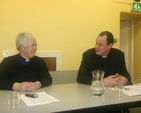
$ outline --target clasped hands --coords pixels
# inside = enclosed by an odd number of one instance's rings
[[[127,83],[128,82],[127,78],[123,77],[125,76],[119,75],[117,72],[115,75],[111,75],[105,78],[104,79],[104,85],[106,86],[110,86],[119,85],[117,84],[123,85]]]
[[[15,90],[25,92],[31,92],[36,90],[40,88],[40,85],[36,82],[24,82],[20,83],[16,82],[13,84],[13,90]]]

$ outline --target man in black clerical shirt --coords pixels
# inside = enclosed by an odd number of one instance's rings
[[[92,71],[95,70],[102,70],[105,72],[104,77],[104,85],[107,86],[113,86],[117,84],[124,84],[122,85],[128,84],[132,84],[130,75],[129,74],[126,68],[125,63],[124,53],[118,49],[112,48],[114,39],[112,33],[108,31],[104,31],[100,33],[96,39],[96,41],[95,48],[92,48],[84,52],[82,58],[81,64],[78,72],[77,81],[79,83],[91,85],[92,79]],[[119,111],[114,111],[115,112],[121,113],[121,110],[117,110]],[[130,112],[128,110],[124,110],[125,113],[126,113]],[[110,112],[114,112],[112,111],[107,112],[109,113]]]
[[[104,82],[105,86],[113,86],[117,84],[132,84],[130,75],[129,74],[126,68],[125,63],[124,53],[118,49],[112,48],[113,42],[113,36],[111,32],[107,31],[104,31],[100,33],[96,40],[95,48],[90,49],[83,53],[83,55],[80,67],[78,73],[77,79],[78,83],[87,84],[89,84],[90,85],[92,81],[92,71],[95,70],[104,70],[105,73],[104,78]]]

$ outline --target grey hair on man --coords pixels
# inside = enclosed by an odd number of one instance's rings
[[[20,48],[20,45],[24,45],[22,46],[26,47],[26,45],[29,39],[33,38],[35,41],[36,39],[31,33],[27,32],[22,32],[20,33],[19,33],[16,39],[16,47],[19,52]]]

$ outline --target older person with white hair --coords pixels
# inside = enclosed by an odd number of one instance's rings
[[[19,33],[16,39],[16,47],[19,52],[18,54],[4,58],[0,65],[0,89],[9,90],[15,90],[19,91],[28,92],[34,91],[40,88],[40,87],[44,87],[52,84],[52,79],[48,71],[48,69],[45,63],[42,58],[35,56],[35,55],[37,48],[37,43],[35,37],[30,33],[26,32],[23,32]]]

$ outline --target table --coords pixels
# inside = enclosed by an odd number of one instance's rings
[[[16,113],[42,113],[61,112],[68,112],[72,113],[72,112],[76,113],[77,112],[85,112],[91,110],[93,110],[99,112],[107,111],[113,109],[130,108],[137,107],[141,106],[141,96],[136,96],[130,97],[126,95],[125,95],[122,97],[116,97],[115,92],[112,90],[108,88],[106,88],[106,94],[102,97],[97,97],[90,95],[90,86],[76,83],[71,83],[73,84],[61,84],[53,85],[39,89],[40,90],[35,91],[35,93],[43,91],[61,101],[58,102],[47,104],[37,106],[29,107],[21,100],[20,107],[17,111],[13,112]],[[7,105],[7,99],[6,95],[7,95],[12,92],[16,92],[18,91],[14,91],[0,90],[0,112],[3,113],[13,113],[12,111],[8,110]],[[25,92],[19,92],[18,93],[22,94]]]

